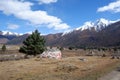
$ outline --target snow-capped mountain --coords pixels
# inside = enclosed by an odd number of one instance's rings
[[[103,18],[100,19],[95,22],[93,27],[94,27],[96,31],[100,31],[106,27],[118,21],[113,21],[107,20]]]
[[[0,35],[11,35],[18,36],[23,35],[15,32],[5,31],[4,31],[0,31]]]
[[[81,26],[75,30],[81,30],[82,31],[87,29],[91,30],[91,28],[93,28],[97,31],[99,31],[103,29],[109,25],[110,25],[118,21],[119,20],[113,21],[112,21],[102,18],[99,19],[94,22],[92,22],[88,21],[90,22],[85,22],[83,26]]]
[[[62,35],[63,36],[72,32],[74,31],[72,30],[67,30],[63,32]]]
[[[45,37],[47,43],[46,44],[46,45],[51,46],[61,46],[68,47],[70,46],[79,48],[88,47],[105,47],[116,46],[120,46],[120,20],[118,21],[111,21],[103,19],[98,19],[100,20],[96,20],[95,22],[90,22],[90,21],[85,23],[84,25],[77,29],[72,30],[72,33],[71,31],[65,32],[67,33],[63,35],[62,33],[61,35],[59,34],[49,35]],[[90,30],[85,30],[88,29]],[[98,31],[95,31],[96,30]]]
[[[76,28],[76,30],[81,30],[82,31],[88,29],[90,30],[94,25],[95,24],[90,21],[87,22],[85,22],[83,26]]]
[[[63,36],[70,33],[74,31],[77,31],[80,30],[78,31],[91,30],[93,29],[98,32],[99,31],[100,31],[106,27],[110,25],[119,21],[120,21],[120,20],[113,21],[102,18],[99,19],[93,22],[92,21],[88,21],[86,22],[81,26],[73,30],[70,30],[63,32],[62,36]]]
[[[120,20],[115,21],[111,21],[101,18],[101,19],[94,21],[95,22],[89,21],[85,23],[80,27],[76,29],[72,29],[67,31],[63,33],[50,34],[42,36],[44,37],[46,41],[46,45],[49,46],[60,46],[67,47],[71,46],[80,48],[85,46],[90,47],[99,47],[103,46],[103,47],[107,46],[105,47],[114,46],[119,46],[120,44],[120,36],[119,38],[120,32]],[[30,33],[32,32],[28,32],[23,35],[19,36],[14,36],[11,34],[15,34],[16,33],[4,32],[5,31],[0,31],[0,38],[0,43],[12,44],[16,45],[17,44],[22,44],[22,43],[29,35],[28,33],[32,34]],[[11,36],[7,35],[10,34],[13,36]],[[1,34],[5,34],[3,35],[1,35]]]

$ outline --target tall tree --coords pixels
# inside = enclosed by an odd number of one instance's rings
[[[24,53],[28,55],[34,55],[41,54],[45,49],[45,41],[43,37],[42,37],[38,31],[39,30],[35,30],[29,37],[28,35],[28,39],[27,37],[25,41],[23,41],[23,45],[24,44],[22,47],[21,46],[19,51]]]

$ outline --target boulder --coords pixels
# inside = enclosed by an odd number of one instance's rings
[[[43,52],[40,56],[43,58],[50,58],[61,59],[62,57],[61,51],[58,49],[47,49],[47,50]]]

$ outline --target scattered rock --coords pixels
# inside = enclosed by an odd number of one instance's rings
[[[118,56],[112,56],[111,59],[116,59],[114,58],[119,59],[120,59],[120,57]]]
[[[117,71],[120,71],[120,67],[117,67]]]
[[[41,58],[37,58],[39,57],[35,58],[35,61],[41,61],[43,59]]]
[[[59,71],[68,72],[76,71],[75,70],[79,68],[74,65],[70,64],[61,64],[63,65],[58,65],[55,71]]]
[[[79,58],[80,61],[87,61],[87,59],[83,58]]]

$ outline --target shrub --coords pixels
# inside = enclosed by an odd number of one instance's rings
[[[72,50],[73,50],[73,47],[70,47],[67,49]]]

